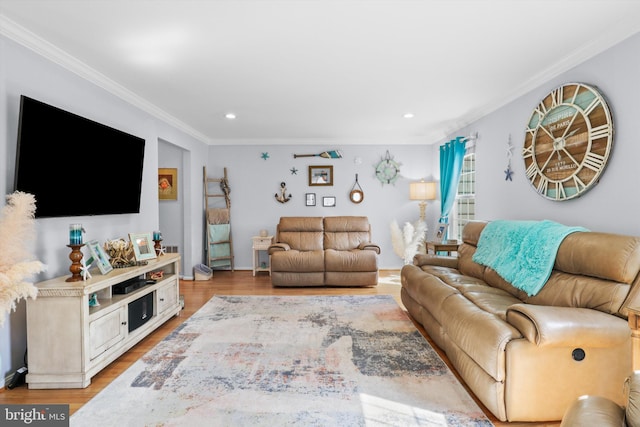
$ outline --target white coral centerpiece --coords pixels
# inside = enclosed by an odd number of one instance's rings
[[[110,258],[110,262],[113,267],[127,267],[135,265],[134,258],[134,252],[133,247],[130,241],[126,241],[123,239],[114,239],[112,240],[107,240],[104,245],[104,248]]]
[[[15,192],[7,196],[7,205],[3,207],[0,216],[0,327],[4,326],[5,314],[16,309],[16,303],[28,297],[36,299],[38,291],[36,286],[27,280],[36,274],[46,270],[46,266],[35,258],[31,251],[35,238],[35,197],[31,194],[20,192]]]
[[[408,222],[405,223],[402,231],[395,219],[391,224],[391,237],[393,249],[396,254],[404,260],[404,264],[411,264],[413,259],[417,252],[420,245],[424,243],[427,227],[425,222],[421,221],[417,221],[415,225]]]

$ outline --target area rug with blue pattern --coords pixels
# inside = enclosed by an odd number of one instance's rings
[[[215,296],[198,311],[73,415],[69,422],[73,426],[345,426],[488,426],[492,424],[393,298],[386,295],[369,296]]]

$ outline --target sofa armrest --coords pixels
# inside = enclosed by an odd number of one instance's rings
[[[458,256],[446,256],[431,254],[416,254],[413,259],[413,264],[417,266],[429,265],[447,267],[457,269],[458,267]]]
[[[629,339],[630,333],[626,320],[596,310],[585,308],[559,307],[526,304],[511,305],[507,310],[507,322],[520,331],[526,339],[540,347],[549,346],[567,346],[606,347],[618,345]]]
[[[275,252],[282,251],[287,251],[291,249],[289,244],[285,243],[274,243],[269,246],[268,252],[270,256],[272,254]]]
[[[380,249],[379,245],[369,242],[364,242],[359,244],[358,249],[363,250],[372,250],[376,252],[378,254],[380,254],[381,249]]]
[[[572,403],[564,414],[560,427],[582,427],[587,426],[610,427],[614,426],[619,427],[625,425],[625,412],[623,408],[611,400],[603,397],[602,396],[582,396]]]

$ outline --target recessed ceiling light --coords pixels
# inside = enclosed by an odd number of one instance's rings
[[[231,120],[236,119],[236,115],[233,113],[227,113],[226,115],[225,113],[225,118],[229,120]]]
[[[414,117],[414,114],[412,113],[406,113],[402,116],[405,118],[409,119]]]

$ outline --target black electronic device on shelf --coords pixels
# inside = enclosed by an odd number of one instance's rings
[[[151,292],[133,301],[128,304],[128,331],[130,333],[148,322],[154,315],[154,293]]]
[[[115,285],[112,288],[112,294],[128,294],[149,284],[155,284],[156,280],[151,279],[139,278],[133,278]]]

